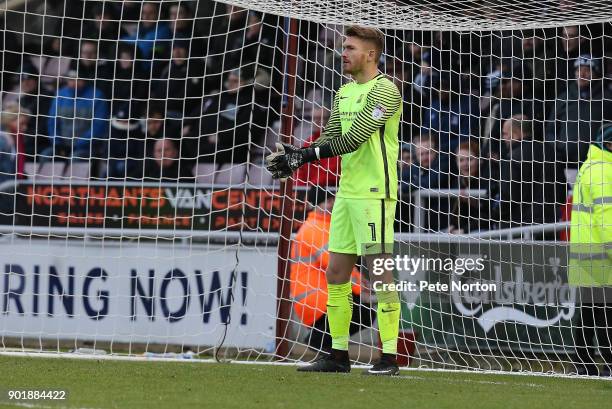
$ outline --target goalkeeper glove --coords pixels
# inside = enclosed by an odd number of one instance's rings
[[[285,179],[293,174],[293,172],[304,164],[317,159],[316,153],[314,148],[300,148],[284,143],[276,143],[277,151],[271,154],[266,157],[266,167],[275,179]]]

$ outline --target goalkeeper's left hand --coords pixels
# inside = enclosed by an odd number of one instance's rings
[[[266,157],[266,167],[275,179],[284,179],[292,175],[294,171],[306,163],[316,159],[316,154],[313,148],[303,148],[301,149],[291,145],[283,143],[276,143],[277,151],[271,154]]]

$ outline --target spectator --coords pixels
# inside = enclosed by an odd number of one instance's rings
[[[59,156],[64,158],[89,159],[92,154],[96,155],[100,150],[101,142],[108,137],[108,118],[109,114],[108,103],[102,99],[102,93],[91,85],[87,84],[84,80],[77,78],[77,73],[73,69],[67,73],[67,80],[65,86],[59,89],[56,96],[53,100],[49,111],[48,126],[48,133],[51,146],[43,151],[42,155],[48,159],[54,156]]]
[[[174,116],[181,117],[187,113],[193,112],[201,102],[203,94],[203,85],[204,67],[195,60],[189,60],[188,49],[190,44],[186,41],[175,41],[173,44],[171,63],[164,69],[161,75],[161,79],[155,81],[152,90],[154,97],[163,100],[167,100],[167,111],[173,112]]]
[[[179,150],[174,140],[166,138],[155,141],[153,151],[153,157],[145,159],[144,168],[144,175],[138,171],[133,175],[138,178],[142,177],[146,181],[177,182],[194,182],[191,167],[179,159]]]
[[[118,3],[112,2],[106,2],[105,7],[111,7],[114,9],[115,13],[121,16],[121,20],[129,22],[137,22],[141,19],[141,14],[142,2],[123,1]]]
[[[115,73],[112,86],[112,93],[113,105],[112,110],[115,115],[119,109],[124,108],[129,102],[133,109],[132,116],[144,116],[146,113],[146,106],[149,101],[149,95],[150,81],[146,79],[144,74],[135,68],[134,57],[134,45],[121,44],[118,49],[118,59],[115,65]]]
[[[144,155],[144,136],[137,120],[130,118],[129,111],[129,105],[122,105],[113,116],[111,122],[110,137],[108,143],[108,158],[107,177],[123,179],[142,170]]]
[[[485,190],[485,196],[462,193],[455,197],[451,198],[449,232],[455,234],[467,234],[480,230],[487,230],[491,228],[490,213],[490,202],[488,198],[496,188],[492,177],[495,169],[489,161],[481,159],[478,143],[473,142],[462,142],[456,150],[456,160],[457,174],[451,181],[451,188],[466,190]]]
[[[590,147],[587,159],[580,169],[574,191],[571,220],[570,241],[570,254],[568,274],[569,284],[578,288],[580,306],[574,332],[577,356],[577,374],[595,376],[599,375],[608,377],[612,375],[612,306],[610,302],[612,283],[612,214],[612,125],[606,124],[601,130],[596,140]],[[605,364],[599,373],[595,361],[595,356],[598,349]]]
[[[163,58],[169,50],[169,42],[172,34],[168,25],[164,22],[160,21],[160,16],[158,3],[152,2],[146,2],[142,5],[140,18],[137,31],[134,35],[129,35],[122,37],[123,41],[136,44],[137,50],[136,56],[138,60],[142,60],[139,65],[142,70],[149,72],[152,59]]]
[[[243,44],[241,40],[244,38],[245,28],[247,24],[248,12],[245,8],[229,5],[224,5],[220,4],[214,7],[226,8],[225,12],[213,19],[208,47],[208,51],[206,59],[207,89],[218,89],[222,88],[225,77],[223,74],[234,69],[238,68],[239,64],[235,57],[231,58],[227,58],[228,53],[238,57]],[[238,46],[238,49],[234,49],[233,46]]]
[[[329,186],[336,187],[338,183],[340,172],[340,157],[334,157],[332,158],[326,158],[316,162],[312,162],[298,169],[296,179],[296,184],[301,185],[306,184],[306,185],[326,187]],[[312,119],[313,133],[305,142],[303,146],[306,147],[315,141],[320,137],[323,126],[327,121],[330,112],[324,107],[314,109],[314,115]],[[297,145],[300,142],[295,141]]]
[[[603,121],[612,120],[612,92],[604,88],[601,74],[600,61],[588,55],[583,55],[575,60],[575,80],[570,81],[566,92],[558,97],[555,108],[548,119],[546,135],[546,140],[555,144],[558,156],[558,160],[573,168],[579,167],[586,157],[589,146]]]
[[[481,126],[481,144],[483,147],[483,153],[497,159],[500,157],[501,142],[501,127],[503,121],[517,114],[523,114],[534,117],[534,109],[531,97],[530,90],[525,85],[525,79],[531,78],[531,73],[526,70],[521,61],[514,61],[509,67],[503,64],[500,68],[499,86],[493,89],[490,101],[490,105],[481,106],[481,116],[483,119]]]
[[[454,151],[460,142],[468,139],[472,134],[473,129],[476,125],[476,116],[472,117],[473,110],[473,102],[468,95],[462,95],[457,92],[459,85],[459,78],[445,71],[435,78],[434,84],[438,91],[433,93],[431,103],[423,109],[423,132],[435,131],[439,136],[438,146],[441,152],[449,152]]]
[[[72,68],[77,71],[78,78],[87,80],[97,89],[101,91],[104,96],[111,97],[113,79],[112,72],[110,65],[106,60],[100,60],[98,54],[98,47],[96,43],[92,41],[82,41],[78,60],[73,61]]]
[[[47,121],[44,120],[46,113],[48,113],[52,97],[50,91],[46,89],[39,83],[38,76],[34,73],[22,72],[20,84],[10,92],[6,94],[3,100],[3,105],[18,104],[22,107],[22,111],[28,111],[31,115],[31,121],[29,124],[29,134],[23,134],[24,139],[25,151],[28,155],[34,155],[40,150],[44,148],[44,138],[38,138],[38,135],[45,135],[47,131]]]
[[[250,11],[248,15],[246,31],[245,30],[244,38],[235,43],[235,48],[241,45],[239,61],[239,66],[244,66],[251,63],[256,63],[261,67],[271,69],[273,60],[274,46],[274,33],[267,25],[263,23],[262,17],[259,12]]]
[[[562,93],[567,92],[568,80],[574,78],[575,66],[576,60],[581,54],[591,54],[590,44],[585,36],[581,34],[581,30],[579,26],[567,26],[559,29],[561,32],[559,36],[556,64],[556,68],[555,72],[558,84],[557,87],[558,93]]]
[[[169,27],[174,39],[182,39],[189,40],[193,38],[193,13],[188,4],[183,2],[171,5],[169,9]]]
[[[108,3],[100,7],[95,7],[92,13],[93,23],[84,25],[83,33],[83,37],[96,43],[99,52],[98,59],[104,61],[114,61],[117,57],[118,39],[128,35],[118,20],[125,20],[123,16],[119,17],[112,6]]]
[[[421,49],[418,58],[418,70],[415,70],[412,82],[412,86],[416,93],[420,94],[422,98],[428,98],[433,82],[433,77],[434,73],[431,64],[431,53],[427,50]]]
[[[293,132],[294,142],[293,140],[294,145],[301,147],[308,142],[313,142],[312,138],[314,134],[319,134],[328,120],[330,112],[326,107],[321,106],[317,106],[314,104],[304,104],[310,107],[309,111],[305,111],[302,119],[295,127]]]
[[[30,112],[15,103],[4,105],[0,118],[0,184],[7,181],[13,181],[17,178],[25,178],[24,167],[26,158],[23,138],[23,134],[28,131],[28,121]]]
[[[210,51],[209,56],[215,60],[222,61],[224,52],[230,51],[227,46],[235,44],[237,39],[244,37],[244,28],[246,24],[248,16],[248,11],[244,8],[227,4],[227,5],[220,4],[216,6],[221,8],[225,5],[225,10],[220,11],[213,21],[211,29],[211,42],[209,47]],[[220,72],[222,68],[227,68],[222,65],[206,63],[209,65],[215,65],[219,70],[215,72]]]
[[[42,55],[33,55],[29,56],[30,61],[40,75],[40,83],[43,88],[55,91],[59,87],[58,78],[66,77],[66,73],[70,70],[71,59],[62,55],[61,42],[60,37],[50,37],[44,41],[43,46]]]
[[[499,191],[496,197],[496,214],[502,228],[519,226],[526,224],[551,223],[557,221],[559,207],[566,199],[564,170],[562,166],[556,159],[553,144],[533,139],[533,123],[526,115],[518,114],[503,122],[502,137],[503,141],[502,154],[500,161],[500,176]]]
[[[448,199],[431,197],[424,199],[419,203],[413,203],[411,195],[416,189],[444,189],[449,187],[450,165],[450,155],[439,151],[437,144],[439,137],[434,131],[415,136],[411,142],[410,157],[406,162],[410,163],[402,169],[402,181],[401,188],[405,203],[412,203],[410,206],[404,208],[402,213],[410,214],[413,206],[423,206],[428,210],[424,213],[425,219],[421,227],[433,231],[438,231],[447,227],[447,222],[442,214],[448,213]]]
[[[290,295],[293,300],[293,308],[296,316],[302,324],[310,329],[306,342],[308,347],[316,351],[330,352],[332,342],[327,323],[327,281],[325,275],[329,259],[327,248],[329,238],[330,216],[334,201],[334,197],[330,192],[318,187],[313,187],[308,193],[308,200],[312,205],[313,210],[308,214],[307,218],[298,231],[293,242],[291,252]],[[370,327],[375,317],[375,313],[369,304],[364,304],[361,300],[362,291],[361,276],[355,268],[352,274],[352,295],[355,307],[353,312],[349,334],[353,335],[362,329]]]
[[[420,129],[422,113],[421,112],[424,100],[422,94],[414,88],[412,79],[413,73],[413,65],[410,61],[405,62],[396,57],[388,56],[385,62],[385,73],[395,84],[404,96],[405,103],[403,105],[402,121],[401,126],[402,126],[401,135],[405,135],[412,134]],[[420,54],[420,48],[413,45],[412,52],[417,52],[414,48],[415,46]],[[399,54],[403,51],[399,49]]]
[[[341,58],[342,46],[342,28],[338,26],[326,25],[322,25],[318,32],[317,39],[310,44],[310,49],[307,55],[313,56],[305,60],[298,57],[300,66],[299,72],[303,72],[302,77],[306,82],[306,88],[309,89],[314,85],[314,89],[321,89],[323,93],[323,100],[332,100],[332,94],[331,90],[336,89],[342,84],[342,62]]]
[[[524,36],[521,42],[522,48],[522,59],[525,69],[532,73],[533,79],[532,88],[534,101],[549,101],[554,98],[556,91],[556,83],[555,60],[551,56],[555,56],[555,50],[551,48],[551,41],[547,37],[546,32],[542,29],[536,30],[528,30],[524,31]]]
[[[229,74],[224,85],[224,90],[217,94],[204,99],[201,113],[198,119],[194,120],[191,127],[190,142],[191,148],[187,148],[187,151],[199,152],[201,161],[221,164],[228,163],[243,163],[247,161],[250,143],[258,143],[262,141],[266,125],[267,113],[253,103],[253,88],[252,80],[253,76],[244,70],[235,70]],[[197,145],[199,140],[199,150]]]
[[[402,176],[402,191],[407,192],[413,189],[439,189],[448,188],[450,163],[449,155],[439,151],[437,144],[439,137],[435,132],[429,132],[417,136],[412,142],[412,151],[411,166]]]
[[[157,140],[164,139],[166,135],[166,122],[164,116],[164,112],[162,108],[156,104],[154,104],[149,107],[149,112],[144,124],[144,134],[146,142],[145,151],[149,157]]]

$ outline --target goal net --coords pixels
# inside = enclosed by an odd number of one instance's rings
[[[0,7],[2,17],[0,171],[0,353],[85,354],[155,358],[307,361],[331,347],[326,315],[329,218],[341,173],[341,161],[332,159],[306,165],[284,183],[276,182],[264,168],[264,159],[279,141],[305,147],[319,137],[328,119],[336,90],[346,81],[341,58],[344,27],[355,23],[381,28],[387,37],[379,69],[399,87],[403,95],[394,257],[402,305],[398,357],[402,366],[572,374],[612,362],[612,309],[607,304],[605,285],[611,283],[610,225],[597,234],[570,237],[570,218],[597,211],[609,216],[611,168],[607,126],[612,119],[612,5],[599,1],[426,2],[397,0],[311,1],[24,1],[6,1]],[[376,292],[370,289],[370,274],[360,260],[352,275],[354,303],[350,347],[353,362],[370,364],[381,352],[376,316]],[[598,277],[578,288],[568,275],[572,258],[602,261]],[[595,200],[573,190],[580,170],[585,162],[601,180]],[[589,245],[589,251],[578,254],[569,242]]]

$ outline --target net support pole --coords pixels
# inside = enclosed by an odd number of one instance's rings
[[[289,261],[290,251],[290,242],[294,213],[295,192],[292,178],[288,178],[280,185],[280,193],[282,197],[282,209],[279,241],[278,246],[277,298],[276,339],[276,359],[283,360],[288,356],[289,348],[287,339],[291,309],[289,275],[290,277],[290,265]],[[286,143],[293,144],[293,118],[297,57],[298,21],[288,17],[287,22],[284,67],[285,74],[284,83],[284,104],[281,115],[281,140]]]

